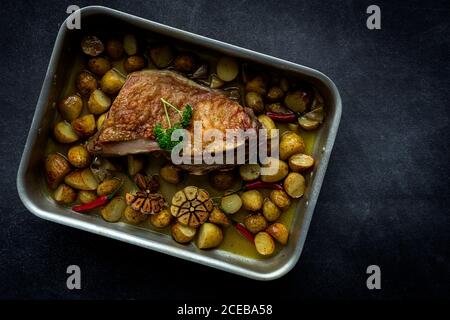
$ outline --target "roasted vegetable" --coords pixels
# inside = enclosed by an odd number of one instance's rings
[[[79,73],[76,80],[76,86],[81,95],[86,97],[90,95],[92,91],[96,90],[98,85],[97,80],[93,74],[86,70]]]
[[[264,103],[262,98],[261,95],[255,92],[247,92],[245,96],[246,106],[247,106],[252,109],[255,113],[262,113],[264,110]]]
[[[275,244],[273,238],[266,232],[259,232],[255,237],[255,243],[256,249],[258,253],[265,256],[270,255],[274,252],[275,248]]]
[[[121,180],[117,178],[111,178],[113,179],[109,179],[105,180],[98,185],[97,190],[97,195],[100,196],[104,195],[108,195],[114,192],[119,188],[121,184]]]
[[[246,210],[254,211],[254,212],[258,211],[262,208],[263,202],[263,197],[261,193],[257,190],[250,190],[242,193],[241,198],[243,206]]]
[[[268,198],[266,198],[264,199],[263,208],[263,214],[267,221],[271,222],[275,221],[279,218],[281,214],[281,210]]]
[[[124,50],[123,45],[121,41],[117,39],[111,39],[107,41],[106,47],[106,51],[109,56],[114,60],[117,60],[121,58],[123,54]]]
[[[61,154],[57,153],[52,153],[47,156],[45,160],[45,165],[46,179],[48,184],[51,189],[55,189],[63,180],[66,175],[70,172],[70,164]]]
[[[288,240],[289,234],[288,230],[284,224],[280,223],[274,223],[267,228],[266,231],[269,234],[282,245],[286,245]]]
[[[115,197],[103,208],[102,208],[100,212],[103,219],[109,222],[117,222],[121,219],[122,215],[122,214],[127,206],[125,201],[123,197]]]
[[[228,82],[234,80],[237,76],[239,72],[239,67],[235,59],[225,56],[221,58],[220,58],[218,62],[217,63],[216,69],[218,77],[224,81]]]
[[[285,123],[287,123],[289,124],[297,121],[297,115],[293,113],[276,113],[269,111],[267,112],[266,113],[266,117],[267,116],[274,121]]]
[[[266,229],[268,225],[267,221],[266,220],[263,215],[257,214],[247,216],[244,220],[244,224],[247,229],[248,230],[254,234],[255,234]]]
[[[260,75],[258,75],[246,83],[245,90],[248,92],[255,92],[263,96],[266,94],[266,80]]]
[[[220,207],[225,213],[229,214],[233,214],[239,211],[242,206],[242,201],[238,194],[233,194],[222,197],[221,200]]]
[[[163,209],[163,210],[150,216],[150,220],[151,224],[157,228],[165,228],[170,225],[172,219],[172,215],[170,213],[167,209]]]
[[[57,189],[56,189],[54,193],[54,197],[55,201],[61,204],[69,204],[75,201],[77,197],[77,194],[75,190],[69,186],[63,183],[64,184],[59,185]]]
[[[260,176],[261,169],[259,165],[257,164],[247,164],[239,167],[239,172],[242,179],[242,180],[247,181],[252,181],[258,179]]]
[[[96,123],[94,115],[90,114],[87,114],[72,121],[72,127],[78,136],[84,137],[88,137],[94,134],[96,129]]]
[[[66,97],[62,100],[60,102],[58,105],[58,109],[63,119],[70,121],[76,119],[80,114],[83,108],[83,102],[80,96],[78,95],[71,95]]]
[[[210,182],[213,187],[219,190],[226,190],[231,188],[235,183],[236,182],[234,174],[232,171],[214,171],[210,176]]]
[[[289,89],[289,83],[287,79],[285,78],[281,78],[279,82],[279,86],[282,91],[283,89],[283,92],[287,92]]]
[[[175,166],[172,164],[167,164],[160,169],[159,173],[162,179],[169,183],[174,184],[178,184],[181,180],[180,169],[179,169]]]
[[[99,76],[103,76],[107,71],[111,69],[111,64],[109,60],[105,57],[93,57],[95,58],[91,58],[88,62],[88,69],[93,73]]]
[[[179,191],[173,196],[170,210],[172,215],[177,218],[177,221],[182,224],[195,228],[207,221],[210,213],[213,209],[213,203],[209,196],[208,192],[206,190],[192,186],[188,186]]]
[[[298,119],[298,122],[301,127],[306,130],[313,130],[319,127],[322,122],[323,122],[325,115],[325,113],[323,107],[319,107],[307,113]]]
[[[131,176],[133,176],[143,169],[145,161],[143,157],[138,155],[129,155],[127,156],[128,170],[128,174]]]
[[[202,225],[199,230],[199,233],[197,241],[197,247],[201,249],[207,249],[216,247],[220,245],[223,240],[223,235],[222,231],[219,227],[212,223],[207,222]]]
[[[192,55],[188,54],[181,54],[176,57],[174,61],[174,66],[177,71],[183,72],[187,73],[192,71],[194,67],[195,61],[194,57]]]
[[[126,59],[125,60],[123,65],[126,72],[129,73],[140,70],[144,68],[146,63],[145,58],[139,55],[133,55],[135,56],[131,56]]]
[[[209,222],[220,225],[226,227],[230,226],[230,221],[226,215],[218,207],[214,207],[213,211],[211,212],[208,221],[209,219]]]
[[[104,51],[104,46],[101,40],[95,36],[85,36],[81,41],[81,45],[82,51],[87,55],[96,57]]]
[[[88,166],[90,162],[90,156],[86,148],[82,145],[78,145],[70,148],[68,152],[68,159],[71,164],[75,167],[80,168],[84,168]]]
[[[103,124],[107,116],[107,113],[104,113],[100,115],[97,120],[96,123],[97,130],[99,130]]]
[[[190,242],[194,238],[196,233],[196,229],[179,223],[178,222],[174,224],[173,224],[171,228],[171,234],[174,240],[182,244]]]
[[[164,68],[168,67],[173,60],[174,59],[174,55],[172,50],[170,46],[164,44],[151,48],[149,51],[149,55],[151,59],[157,68]]]
[[[210,76],[210,88],[215,89],[221,88],[225,83],[224,81],[219,78],[219,77],[214,74]]]
[[[278,87],[275,86],[270,88],[267,94],[267,98],[268,100],[273,102],[278,101],[284,96],[284,93],[282,89]]]
[[[118,93],[125,82],[126,78],[114,69],[112,69],[105,73],[100,82],[100,85],[103,92],[110,95],[114,95]]]
[[[124,36],[123,43],[123,48],[127,55],[130,56],[134,55],[136,54],[138,50],[138,46],[136,37],[132,34],[128,34]]]
[[[299,198],[304,195],[305,187],[305,181],[304,177],[300,174],[296,172],[293,172],[289,173],[284,181],[284,188],[286,192],[290,197],[295,198]]]
[[[273,136],[276,132],[272,130],[277,129],[277,128],[274,122],[271,118],[266,115],[259,115],[257,119],[262,124],[263,128],[267,130],[267,138],[269,138]]]
[[[292,171],[297,172],[301,172],[307,170],[313,166],[314,165],[314,161],[313,157],[310,156],[302,153],[292,155],[289,159],[289,166]]]
[[[135,210],[129,206],[127,206],[124,211],[123,214],[124,218],[130,223],[134,224],[138,224],[143,222],[146,221],[149,215],[143,214],[142,212]]]
[[[297,133],[299,129],[299,127],[300,127],[298,123],[289,123],[287,124],[289,131],[297,132],[295,133]]]
[[[97,115],[104,113],[108,110],[111,105],[111,99],[104,93],[100,90],[96,88],[91,94],[88,101],[88,108],[91,113]]]
[[[305,111],[309,106],[311,102],[310,100],[310,96],[307,91],[303,90],[297,90],[287,94],[284,100],[285,105],[290,109],[295,112],[299,112],[301,113]]]
[[[285,131],[281,136],[279,147],[279,156],[281,160],[287,160],[291,156],[298,153],[303,153],[305,150],[305,144],[303,138],[298,134],[294,132],[290,131]]]
[[[60,121],[62,122],[57,123],[54,129],[54,136],[57,141],[61,143],[72,143],[78,140],[80,138],[79,137],[71,125],[71,124],[65,121]]]
[[[268,112],[272,112],[276,114],[293,114],[292,111],[291,111],[282,105],[283,104],[276,102],[278,103],[271,103],[267,105],[266,104],[266,109]]]
[[[194,72],[190,78],[193,79],[204,79],[208,78],[208,66],[205,62],[204,64],[200,65]]]
[[[97,193],[93,191],[84,190],[80,190],[78,194],[78,199],[82,204],[86,204],[91,202],[97,199]]]
[[[268,174],[262,172],[261,175],[261,180],[264,182],[277,182],[283,179],[287,176],[289,170],[288,169],[288,165],[283,161],[273,157],[269,157],[266,164],[262,164],[262,167],[272,172]],[[280,149],[280,153],[281,155],[281,151]]]
[[[96,190],[98,185],[98,181],[97,181],[90,168],[85,168],[87,169],[77,170],[72,172],[65,176],[64,181],[67,185],[79,190]]]
[[[288,195],[284,191],[278,190],[273,190],[270,194],[270,200],[279,208],[283,211],[285,211],[289,208],[291,204],[291,200]]]

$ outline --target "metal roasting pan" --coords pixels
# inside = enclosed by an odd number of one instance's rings
[[[167,254],[257,280],[271,280],[281,277],[294,267],[300,256],[323,180],[337,131],[341,115],[341,99],[335,84],[323,73],[307,67],[225,43],[171,27],[108,8],[99,6],[90,6],[81,9],[81,30],[69,30],[64,21],[58,33],[26,143],[17,176],[17,187],[21,200],[28,210],[41,218]],[[312,156],[317,160],[317,164],[310,177],[306,192],[299,204],[291,225],[289,242],[276,256],[266,259],[253,259],[220,250],[203,251],[192,245],[187,246],[178,244],[168,235],[135,227],[124,223],[108,223],[100,217],[76,213],[55,203],[43,189],[43,156],[51,122],[54,118],[55,106],[60,91],[65,82],[66,69],[73,61],[75,55],[79,50],[79,41],[83,35],[101,27],[110,29],[131,30],[139,34],[160,37],[176,43],[182,43],[198,52],[203,50],[228,55],[260,65],[271,70],[276,70],[308,82],[315,86],[325,98],[327,109],[327,116],[318,133]]]

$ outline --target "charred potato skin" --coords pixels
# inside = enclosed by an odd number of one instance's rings
[[[99,76],[103,76],[107,71],[111,69],[111,64],[109,60],[105,57],[92,57],[88,62],[88,69],[93,73]]]
[[[55,189],[63,180],[64,178],[71,170],[69,162],[60,154],[56,153],[52,153],[47,156],[45,160],[45,165],[46,179],[48,184],[51,189]]]
[[[82,50],[86,55],[94,57],[100,55],[104,50],[104,45],[98,37],[90,35],[92,36],[85,36],[81,41],[81,46]]]
[[[60,113],[64,120],[71,121],[77,118],[80,114],[83,108],[83,102],[80,96],[76,94],[65,97],[63,100],[62,99],[58,105],[58,109]]]
[[[160,229],[167,228],[165,227],[169,226],[172,220],[172,216],[170,212],[166,209],[164,209],[159,212],[150,216],[150,221],[153,226]]]
[[[257,190],[250,190],[243,193],[242,193],[241,197],[244,209],[255,212],[260,210],[262,208],[263,204],[263,197],[261,193]]]
[[[244,220],[244,224],[247,229],[248,230],[252,233],[255,234],[266,229],[268,225],[267,221],[266,220],[263,215],[259,214],[248,215]]]
[[[84,70],[78,74],[76,82],[76,86],[81,95],[86,97],[90,95],[92,91],[94,91],[98,86],[97,80],[93,74],[92,74],[88,71]]]

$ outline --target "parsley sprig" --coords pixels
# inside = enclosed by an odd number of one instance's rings
[[[173,149],[176,145],[182,141],[182,139],[177,141],[172,141],[171,136],[174,131],[178,129],[184,129],[189,127],[191,123],[191,119],[193,114],[192,106],[188,104],[185,107],[183,111],[181,111],[176,107],[166,100],[161,98],[163,105],[167,122],[170,128],[164,129],[160,123],[157,124],[154,129],[153,132],[160,147],[165,150],[169,151]],[[181,118],[180,122],[176,123],[172,126],[170,119],[167,109],[168,107],[172,108],[177,111]]]

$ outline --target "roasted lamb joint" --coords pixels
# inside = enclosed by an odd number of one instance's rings
[[[159,122],[163,128],[168,128],[169,126],[161,98],[177,106],[182,111],[186,105],[191,105],[193,110],[192,123],[199,120],[203,131],[210,129],[218,129],[225,135],[226,129],[239,129],[246,130],[258,128],[258,123],[252,111],[243,107],[220,92],[200,85],[172,71],[145,70],[130,74],[111,107],[107,118],[97,134],[90,139],[87,147],[90,153],[97,155],[105,155],[110,156],[152,152],[162,150],[155,139],[153,129]],[[188,164],[185,169],[193,172],[220,168],[220,165],[213,165],[206,168]],[[171,122],[176,123],[180,121],[180,113],[169,107],[167,111]],[[193,125],[186,129],[193,135]]]

